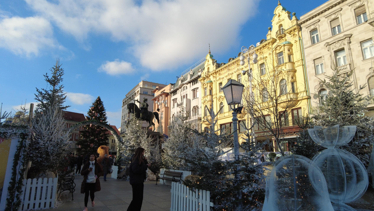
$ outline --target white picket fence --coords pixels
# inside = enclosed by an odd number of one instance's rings
[[[210,211],[210,207],[214,207],[212,202],[210,202],[210,192],[205,190],[199,190],[193,191],[183,184],[172,182],[171,189],[171,206],[170,211]]]
[[[33,209],[34,210],[43,209],[54,208],[55,204],[57,189],[57,185],[58,177],[54,178],[50,178],[28,179],[24,182],[23,190],[21,198],[21,205],[19,209],[20,211]]]

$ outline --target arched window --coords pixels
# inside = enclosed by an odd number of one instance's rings
[[[323,89],[319,91],[319,103],[322,104],[326,101],[327,97],[327,90]]]
[[[370,77],[368,81],[368,85],[371,97],[372,96],[374,96],[374,76]]]
[[[287,94],[287,83],[285,79],[282,79],[280,82],[280,95],[284,95]]]
[[[224,113],[224,106],[222,101],[219,106],[220,112],[221,114]]]
[[[268,100],[268,92],[266,88],[265,87],[262,91],[262,100],[263,102],[267,102]]]
[[[283,25],[281,23],[279,26],[279,34],[283,34],[284,32]]]

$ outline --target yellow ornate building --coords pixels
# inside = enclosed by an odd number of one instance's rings
[[[296,134],[299,130],[298,123],[302,116],[306,116],[309,112],[310,106],[310,100],[302,51],[301,29],[294,12],[292,15],[279,3],[275,9],[272,21],[272,26],[269,30],[266,37],[267,39],[257,43],[255,48],[249,52],[251,60],[250,68],[251,68],[253,75],[252,83],[254,104],[258,112],[254,116],[255,122],[264,121],[271,122],[274,128],[281,124],[280,136],[282,148],[287,151],[289,149],[289,145],[295,142]],[[213,107],[214,111],[218,111],[221,106],[223,110],[217,117],[218,121],[215,129],[218,131],[232,131],[232,112],[227,104],[223,93],[220,88],[226,84],[229,79],[237,80],[245,85],[243,97],[248,100],[249,86],[249,77],[246,75],[242,75],[242,71],[248,70],[248,62],[241,66],[239,57],[230,59],[227,64],[218,64],[210,53],[206,57],[205,69],[200,80],[202,84],[203,93],[203,97],[202,101],[203,107]],[[256,141],[259,141],[273,138],[270,132],[262,127],[261,124],[255,124],[254,128],[256,136]],[[237,116],[240,122],[245,122],[247,126],[251,126],[252,121],[248,112],[249,106],[245,106],[247,101],[243,100],[245,110]],[[279,150],[273,139],[273,144],[270,144],[267,148],[270,152]],[[202,122],[203,128],[210,126],[208,122],[202,118]],[[252,63],[254,53],[257,53],[257,64]],[[239,132],[243,132],[243,128],[240,123]],[[203,117],[207,113],[204,110]]]

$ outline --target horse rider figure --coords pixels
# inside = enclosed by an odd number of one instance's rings
[[[144,97],[143,102],[141,102],[137,100],[134,101],[136,101],[141,105],[141,109],[140,118],[144,120],[147,118],[148,108],[147,98],[145,98]]]

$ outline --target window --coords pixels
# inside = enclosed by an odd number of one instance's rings
[[[224,112],[224,106],[222,101],[219,106],[220,112],[222,115]]]
[[[321,105],[326,101],[327,97],[327,90],[322,89],[322,90],[319,91],[319,102]]]
[[[291,62],[292,62],[292,55],[288,55],[288,61]]]
[[[363,54],[364,59],[366,59],[374,57],[374,49],[373,40],[371,39],[366,41],[365,41],[361,43],[361,46]]]
[[[253,125],[254,130],[264,130],[272,126],[271,120],[271,116],[269,115],[265,116],[264,116],[256,118],[256,121],[254,127]]]
[[[288,114],[287,111],[283,111],[285,112],[280,112],[279,115],[280,121],[280,125],[281,127],[288,126],[289,126],[288,118]]]
[[[262,91],[262,100],[263,102],[267,102],[268,100],[268,92],[266,88],[265,87]]]
[[[116,140],[112,139],[112,143],[115,143],[115,141]]]
[[[207,88],[204,88],[204,96],[207,96]]]
[[[335,53],[335,57],[338,68],[339,67],[347,64],[345,51],[344,49],[342,50],[336,51]]]
[[[220,82],[219,85],[219,92],[220,92],[224,91],[222,89],[222,82]]]
[[[196,80],[192,81],[192,85],[196,85],[198,82],[197,78]]]
[[[208,114],[208,110],[205,106],[204,112],[204,116],[207,116]]]
[[[242,75],[240,74],[238,74],[237,77],[237,81],[240,83],[242,83],[241,79]]]
[[[285,83],[287,83],[285,79],[282,79],[280,82],[280,95],[284,95],[287,94],[287,84]]]
[[[212,89],[209,90],[209,95],[212,95]]]
[[[284,63],[283,52],[281,52],[277,54],[278,61],[278,65],[280,65]]]
[[[330,22],[331,25],[332,35],[336,35],[340,33],[341,33],[341,29],[339,19],[337,18]]]
[[[355,8],[355,13],[357,24],[361,24],[362,23],[367,22],[368,18],[367,20],[366,8],[365,10],[365,5],[364,5],[360,7],[356,9]]]
[[[298,109],[293,109],[292,112],[292,117],[293,125],[295,126],[300,124],[298,123],[302,123],[302,112],[301,108],[296,108]]]
[[[295,82],[291,82],[291,89],[292,93],[296,93],[296,86]]]
[[[311,43],[314,44],[318,43],[319,42],[319,38],[318,31],[319,30],[315,29],[310,32],[311,39]]]
[[[177,104],[177,99],[173,99],[172,102],[173,100],[173,108],[175,108]]]
[[[314,60],[315,70],[315,74],[318,75],[324,73],[323,65],[323,61],[321,56],[320,58]]]
[[[263,62],[261,65],[260,63],[260,71],[261,75],[265,75],[266,74],[266,70],[265,65]]]
[[[198,98],[198,88],[196,88],[192,90],[193,99]]]
[[[368,81],[368,85],[371,97],[372,96],[374,96],[374,77],[370,77]]]

